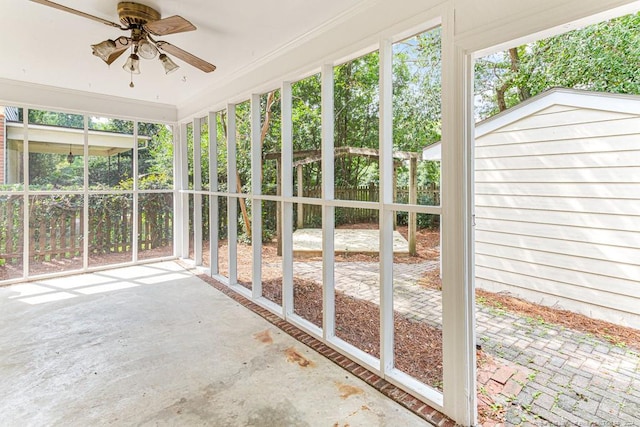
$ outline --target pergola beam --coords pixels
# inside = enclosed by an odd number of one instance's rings
[[[359,147],[338,147],[334,149],[334,157],[351,156],[362,156],[380,158],[379,149]],[[293,158],[301,159],[293,163],[293,167],[309,164],[321,161],[322,157],[322,153],[321,150],[302,150],[293,152]],[[401,160],[419,159],[422,154],[417,152],[395,151],[393,153],[393,158]],[[280,158],[281,154],[280,152],[271,152],[262,156],[266,160],[276,160]]]

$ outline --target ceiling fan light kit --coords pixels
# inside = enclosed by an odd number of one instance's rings
[[[170,59],[167,55],[163,53],[164,54],[160,54],[159,59],[162,63],[164,67],[165,73],[165,74],[169,74],[177,70],[179,67],[175,62]]]
[[[115,52],[117,49],[115,41],[110,39],[91,46],[93,55],[97,56],[103,60],[103,61],[107,62],[111,54]]]
[[[131,74],[140,74],[140,56],[144,59],[154,59],[160,53],[159,58],[166,74],[172,73],[180,67],[164,52],[167,52],[206,73],[214,71],[215,66],[165,41],[155,40],[152,36],[162,36],[196,30],[195,26],[185,19],[176,15],[162,19],[160,13],[151,7],[133,2],[118,2],[117,11],[121,25],[68,7],[48,0],[31,0],[31,1],[97,21],[124,31],[131,31],[130,37],[120,36],[114,40],[110,39],[91,45],[93,55],[97,56],[109,65],[122,55],[128,49],[132,50],[123,67],[125,71]],[[132,80],[129,87],[134,87]]]
[[[158,51],[156,47],[152,43],[144,39],[139,41],[138,46],[138,53],[142,58],[147,59],[154,59],[158,55]]]
[[[132,53],[128,58],[123,67],[124,70],[131,73],[132,74],[140,74],[139,62],[139,58],[137,54]]]

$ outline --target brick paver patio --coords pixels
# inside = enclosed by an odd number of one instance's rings
[[[477,341],[485,351],[502,362],[503,367],[478,379],[480,392],[489,395],[495,403],[496,411],[505,411],[507,425],[519,425],[640,426],[640,350],[613,345],[598,337],[486,306],[479,303],[476,308]],[[438,267],[438,261],[413,264],[394,264],[394,308],[413,319],[441,324],[441,292],[416,285],[415,280],[427,272]],[[335,264],[335,288],[358,298],[379,303],[379,263],[339,262]],[[321,282],[322,266],[320,262],[294,262],[294,275]]]

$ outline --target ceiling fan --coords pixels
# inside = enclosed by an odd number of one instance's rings
[[[167,75],[180,67],[165,54],[168,53],[207,73],[214,71],[216,67],[210,63],[165,41],[156,40],[151,36],[162,36],[196,30],[195,26],[183,17],[176,15],[162,19],[160,13],[151,7],[133,2],[118,2],[117,11],[121,24],[115,23],[75,9],[47,0],[30,0],[37,3],[93,20],[124,31],[130,31],[130,36],[119,36],[115,40],[109,39],[91,46],[94,54],[109,65],[122,55],[129,48],[131,52],[122,69],[132,74],[140,74],[139,58],[152,59],[158,56]],[[129,87],[135,87],[132,80]]]

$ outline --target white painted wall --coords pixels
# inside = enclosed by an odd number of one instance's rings
[[[640,143],[640,97],[625,97],[556,91],[543,97],[477,126],[475,171],[476,191],[476,286],[493,291],[506,291],[546,305],[568,309],[592,317],[640,328]]]

